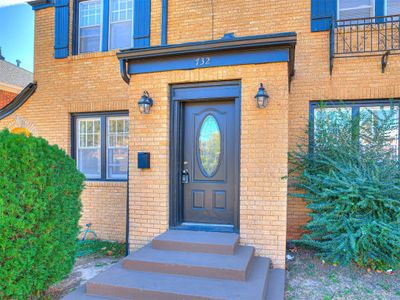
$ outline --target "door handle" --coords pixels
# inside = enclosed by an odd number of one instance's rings
[[[189,183],[189,173],[188,169],[184,169],[183,171],[182,169],[182,184],[185,184]]]

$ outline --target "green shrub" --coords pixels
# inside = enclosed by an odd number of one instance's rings
[[[70,272],[73,266],[77,247],[76,239],[79,232],[78,221],[80,217],[81,203],[79,197],[83,189],[84,176],[76,169],[74,161],[62,150],[55,146],[50,146],[47,141],[41,138],[28,137],[18,134],[12,134],[3,129],[0,134],[0,299],[27,299],[31,296],[38,296],[52,284],[60,280]]]
[[[310,211],[311,221],[305,226],[307,233],[297,242],[316,248],[323,259],[336,263],[347,264],[353,261],[360,265],[377,269],[400,268],[400,166],[393,142],[398,138],[397,119],[398,110],[377,111],[367,110],[354,120],[348,110],[321,110],[317,112],[313,133],[314,138],[309,148],[301,141],[297,150],[288,154],[291,167],[289,179],[292,187],[303,191],[290,196],[304,198]]]

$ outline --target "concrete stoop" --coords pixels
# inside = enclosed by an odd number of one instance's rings
[[[232,233],[222,233],[170,230],[154,239],[151,244],[131,254],[122,261],[89,281],[84,285],[62,299],[67,300],[75,299],[92,300],[99,299],[170,300],[210,300],[221,299],[232,300],[236,299],[261,300],[284,300],[285,271],[281,269],[271,269],[271,261],[267,258],[254,256],[254,248],[247,246],[239,246],[239,235]]]

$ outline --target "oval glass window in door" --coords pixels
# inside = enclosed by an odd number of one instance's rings
[[[221,134],[219,126],[217,121],[214,116],[208,115],[203,121],[199,131],[198,144],[198,151],[200,159],[201,169],[204,175],[208,177],[213,176],[216,172],[218,168],[221,154]]]

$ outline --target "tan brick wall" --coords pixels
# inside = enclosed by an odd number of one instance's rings
[[[8,104],[14,99],[17,94],[17,93],[12,92],[8,91],[0,90],[0,109],[7,105]]]
[[[286,65],[281,63],[251,66],[241,66],[141,75],[133,77],[129,87],[120,78],[118,61],[114,52],[86,54],[59,60],[53,60],[53,30],[54,8],[36,11],[35,46],[35,78],[38,82],[37,92],[27,103],[11,116],[0,122],[0,126],[14,126],[20,123],[28,124],[32,131],[69,151],[70,143],[70,112],[130,110],[131,124],[131,164],[135,167],[137,151],[150,151],[152,155],[152,170],[141,170],[131,167],[130,187],[131,193],[131,241],[134,248],[144,244],[168,227],[168,159],[169,103],[168,98],[169,84],[232,79],[241,80],[243,85],[242,102],[241,228],[242,241],[256,246],[259,253],[273,257],[275,265],[283,266],[286,223],[288,239],[297,238],[301,233],[298,227],[307,221],[305,204],[296,199],[288,199],[286,212],[286,183],[280,179],[287,171],[287,147],[293,149],[307,122],[310,100],[395,98],[400,96],[400,56],[390,56],[386,74],[380,73],[380,57],[343,59],[335,59],[333,75],[329,76],[329,47],[328,32],[310,33],[310,1],[240,0],[203,1],[199,0],[169,0],[168,40],[170,44],[221,38],[225,33],[233,32],[238,36],[294,31],[299,35],[296,48],[295,73],[289,94],[287,87]],[[91,185],[82,197],[86,208],[95,203],[106,205],[115,194],[115,202],[121,217],[123,190],[121,185],[114,194],[115,187],[105,184],[100,187]],[[152,1],[151,45],[159,45],[161,33],[161,1]],[[138,115],[137,102],[144,88],[148,90],[157,102],[149,116]],[[264,82],[271,97],[270,106],[264,110],[256,110],[253,97],[260,81]],[[104,190],[93,201],[89,196],[100,188]],[[98,230],[106,233],[109,223],[99,224]],[[83,218],[92,218],[86,209]],[[114,234],[120,235],[117,225]]]
[[[80,225],[84,227],[86,223],[92,223],[92,229],[103,239],[117,241],[126,241],[126,208],[127,186],[126,182],[86,182],[86,187],[82,197],[83,201],[83,210]]]
[[[284,260],[286,237],[286,202],[287,184],[281,177],[287,175],[288,102],[287,62],[261,65],[237,66],[203,69],[188,71],[178,71],[138,75],[131,77],[130,110],[131,123],[130,134],[130,144],[132,164],[136,165],[136,151],[147,151],[151,153],[152,168],[148,170],[139,170],[131,167],[130,182],[131,247],[135,249],[147,243],[155,236],[168,229],[168,218],[169,200],[168,196],[169,180],[168,148],[169,144],[169,85],[179,83],[230,80],[241,80],[242,87],[241,124],[240,223],[241,243],[256,246],[258,254],[271,257],[276,266],[284,267]],[[267,110],[256,109],[254,95],[257,91],[259,82],[268,82],[271,103]],[[150,91],[155,103],[150,115],[141,115],[138,111],[136,103],[144,89]]]

